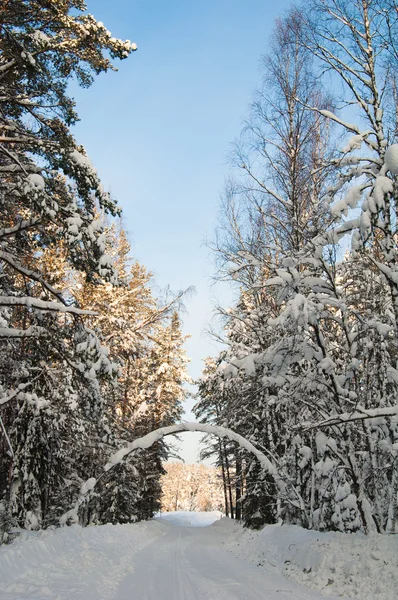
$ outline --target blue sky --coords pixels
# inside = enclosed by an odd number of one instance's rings
[[[193,377],[200,376],[202,358],[215,353],[215,346],[204,333],[211,319],[215,296],[228,303],[228,290],[214,290],[211,279],[215,272],[213,258],[204,243],[206,238],[212,238],[216,224],[224,181],[230,172],[227,160],[230,145],[239,134],[253,93],[260,80],[259,60],[267,50],[267,43],[275,21],[291,4],[285,0],[271,2],[267,0],[168,0],[87,0],[88,10],[116,36],[137,42],[138,51],[118,65],[119,71],[99,76],[89,90],[72,88],[81,122],[75,128],[76,137],[85,147],[105,186],[118,200],[123,209],[125,224],[130,235],[134,256],[154,273],[156,285],[162,288],[169,284],[176,291],[194,285],[197,293],[185,301],[184,332],[192,336],[185,346],[191,359],[190,372]],[[184,434],[183,455],[188,462],[195,461],[198,436]]]

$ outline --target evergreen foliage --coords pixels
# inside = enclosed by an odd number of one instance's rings
[[[151,273],[130,258],[130,249],[124,229],[113,219],[121,213],[114,200],[106,193],[83,147],[75,139],[70,129],[78,120],[73,99],[68,96],[68,84],[72,78],[84,87],[91,85],[95,75],[114,69],[112,60],[126,58],[137,46],[113,37],[106,27],[87,12],[83,0],[25,0],[3,4],[0,11],[0,248],[0,402],[2,431],[0,437],[0,494],[2,522],[33,529],[58,524],[60,518],[75,502],[88,475],[98,475],[111,452],[153,426],[151,421],[138,418],[143,402],[157,403],[156,377],[169,395],[162,417],[170,423],[181,415],[182,385],[185,375],[180,327],[176,312],[181,294],[164,304],[154,298],[150,287]],[[132,459],[113,479],[103,479],[101,491],[80,512],[80,522],[125,522],[151,516],[151,509],[140,508],[149,485],[157,487],[155,509],[160,497],[159,482],[161,471],[159,451],[156,455],[158,467],[149,473]],[[163,354],[166,346],[175,353],[163,375],[150,357]],[[176,391],[175,405],[171,396]]]

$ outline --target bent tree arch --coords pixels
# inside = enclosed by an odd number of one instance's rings
[[[284,489],[285,485],[280,476],[274,461],[269,458],[244,437],[230,429],[219,426],[207,424],[191,422],[184,422],[173,425],[160,428],[149,433],[142,437],[135,440],[113,454],[108,462],[104,467],[104,471],[98,479],[91,478],[82,484],[79,497],[73,509],[64,514],[60,519],[61,525],[69,521],[77,521],[78,510],[82,503],[87,501],[97,484],[107,472],[122,462],[124,458],[133,452],[138,449],[146,449],[152,446],[156,442],[169,435],[184,432],[201,432],[217,436],[221,438],[227,438],[238,443],[241,447],[255,455],[259,462],[264,473],[271,475],[280,489]]]

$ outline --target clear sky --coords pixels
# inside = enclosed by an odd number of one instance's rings
[[[215,272],[213,258],[204,243],[206,238],[211,238],[216,227],[219,203],[225,179],[229,172],[227,157],[232,142],[239,135],[252,95],[261,78],[259,67],[260,56],[265,53],[274,22],[290,5],[290,1],[250,0],[87,0],[88,10],[116,36],[137,42],[139,50],[118,65],[120,71],[99,76],[89,90],[72,88],[81,120],[75,129],[77,140],[84,145],[104,184],[122,206],[135,257],[155,274],[155,284],[162,288],[168,285],[175,291],[194,285],[197,293],[185,301],[184,332],[192,336],[185,346],[191,359],[190,375],[198,378],[202,367],[201,359],[217,351],[205,332],[211,320],[215,294],[227,296],[226,291],[214,292],[211,279]],[[195,462],[198,434],[184,434],[183,456],[187,462]],[[192,418],[188,411],[186,419]]]

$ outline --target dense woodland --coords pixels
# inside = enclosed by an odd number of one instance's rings
[[[219,336],[225,349],[207,361],[199,386],[195,413],[201,422],[229,428],[243,436],[267,456],[273,468],[264,473],[254,456],[228,440],[207,436],[204,455],[212,457],[221,471],[226,512],[254,528],[280,520],[322,530],[394,532],[398,516],[398,374],[397,353],[398,313],[397,216],[398,132],[398,11],[394,0],[310,0],[279,18],[262,64],[262,82],[252,102],[246,124],[232,154],[233,172],[225,190],[219,226],[213,246],[217,262],[217,278],[236,286],[236,302],[231,308],[219,308],[224,330]],[[126,59],[136,48],[135,44],[114,38],[104,25],[85,12],[83,0],[7,0],[0,3],[0,529],[4,539],[11,526],[36,528],[59,524],[60,517],[75,504],[89,477],[99,481],[79,507],[79,523],[122,523],[151,517],[161,506],[163,464],[171,452],[164,440],[130,454],[108,471],[102,469],[112,453],[148,432],[181,421],[188,377],[179,315],[181,294],[154,294],[150,272],[131,257],[131,250],[117,203],[104,189],[84,149],[71,133],[79,115],[67,89],[71,79],[88,88],[96,75],[114,68],[112,61]]]
[[[232,490],[229,510],[254,528],[281,518],[286,522],[323,530],[394,532],[397,523],[398,459],[397,351],[398,315],[397,213],[398,190],[397,99],[397,4],[381,0],[314,0],[292,10],[277,22],[268,53],[263,60],[263,80],[253,101],[244,130],[233,151],[234,172],[225,190],[222,218],[214,246],[218,259],[218,277],[236,284],[237,296],[233,307],[220,309],[228,348],[208,360],[199,387],[196,415],[203,421],[236,429],[271,459],[278,475],[263,474],[254,458],[231,443],[209,441],[206,453],[214,456],[224,473],[227,487]]]
[[[136,45],[113,38],[106,27],[84,12],[85,6],[81,0],[35,0],[0,4],[0,209],[1,213],[0,280],[0,417],[0,516],[5,532],[11,524],[31,529],[59,524],[59,518],[75,502],[83,481],[102,472],[109,455],[135,437],[180,419],[185,396],[186,364],[179,314],[181,294],[155,296],[148,269],[131,258],[130,248],[116,202],[105,191],[82,146],[74,138],[70,129],[78,118],[73,100],[68,96],[68,81],[74,77],[83,87],[90,86],[94,75],[113,68],[111,60],[127,58]],[[81,523],[126,522],[150,517],[160,506],[162,465],[170,449],[161,442],[141,456],[138,452],[110,477],[105,478],[78,515]]]

